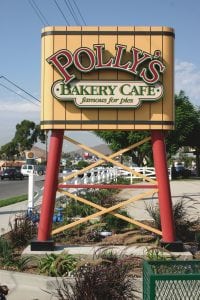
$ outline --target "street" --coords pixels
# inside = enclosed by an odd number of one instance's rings
[[[0,180],[0,200],[2,199],[6,199],[11,197],[18,196],[24,194],[28,194],[28,177],[25,177],[24,180]],[[44,176],[35,176],[35,186],[34,190],[37,192],[43,186],[44,180],[43,182]]]

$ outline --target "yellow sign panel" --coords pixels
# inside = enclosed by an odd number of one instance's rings
[[[144,130],[155,129],[170,130],[174,128],[174,113],[173,86],[174,34],[173,29],[166,27],[46,27],[42,33],[42,92],[41,129],[87,130]]]

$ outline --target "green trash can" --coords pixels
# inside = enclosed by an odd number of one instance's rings
[[[184,261],[177,261],[169,260],[167,261],[144,261],[143,266],[143,300],[200,300],[200,260]]]

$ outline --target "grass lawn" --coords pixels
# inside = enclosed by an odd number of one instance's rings
[[[9,205],[24,201],[28,199],[28,195],[27,194],[23,194],[23,195],[11,197],[11,198],[4,199],[0,199],[0,207],[8,206]]]

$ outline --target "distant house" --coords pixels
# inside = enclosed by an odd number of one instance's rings
[[[26,162],[17,160],[13,161],[1,160],[0,163],[0,169],[1,171],[8,168],[16,168],[20,169],[21,167],[21,166]]]
[[[46,161],[47,160],[48,152],[45,152],[47,151],[36,146],[34,146],[30,149],[32,150],[29,150],[25,151],[25,155],[28,152],[33,152],[35,158],[38,163],[42,163]]]
[[[3,171],[4,169],[11,168],[16,168],[21,169],[21,166],[26,163],[26,160],[0,160],[0,171]],[[34,146],[33,146],[31,150],[24,151],[26,155],[27,152],[33,152],[36,160],[39,164],[45,162],[46,160],[46,156],[48,155],[48,151],[46,154],[46,150],[44,150],[38,147]]]
[[[85,152],[83,155],[83,158],[87,160],[92,158],[92,156],[89,152]]]

